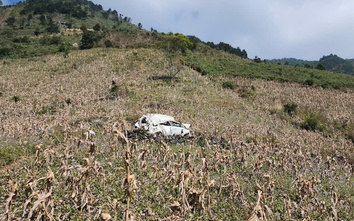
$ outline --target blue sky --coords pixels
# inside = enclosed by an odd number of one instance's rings
[[[7,5],[14,4],[20,1],[21,0],[2,0],[3,4],[3,5]]]
[[[354,58],[354,0],[217,0],[98,0],[93,0],[94,4],[101,4],[105,10],[111,9],[131,18],[134,24],[142,23],[144,29],[150,30],[152,28],[165,33],[172,32],[195,36],[204,41],[211,41],[215,43],[224,42],[246,50],[250,58],[257,56],[263,59],[281,58],[288,57],[309,60],[319,60],[323,55],[336,54],[343,58]],[[15,0],[3,0],[3,4],[9,4]]]

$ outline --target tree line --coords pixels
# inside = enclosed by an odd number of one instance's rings
[[[219,44],[215,44],[212,42],[206,42],[205,44],[211,47],[212,48],[224,51],[229,53],[234,54],[243,58],[248,58],[248,56],[246,50],[241,50],[239,47],[235,48],[231,46],[231,45],[227,43],[221,42]]]

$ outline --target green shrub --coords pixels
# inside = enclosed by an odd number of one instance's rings
[[[72,103],[70,98],[67,98],[65,101],[66,104],[69,105]]]
[[[104,44],[106,48],[108,48],[113,47],[113,43],[109,40],[107,40],[109,39],[105,40]]]
[[[107,95],[107,99],[111,99],[112,100],[117,98],[121,96],[125,96],[127,91],[126,92],[126,88],[123,89],[121,86],[114,83],[111,87],[109,91],[109,95]]]
[[[239,89],[238,92],[239,96],[242,98],[249,98],[254,96],[254,92],[253,91],[249,89],[244,87],[244,88]]]
[[[321,116],[318,115],[313,113],[309,113],[305,118],[301,125],[301,128],[306,130],[313,131],[323,131],[324,127],[323,123],[321,121]]]
[[[350,127],[352,128],[347,128],[347,131],[345,133],[345,137],[350,140],[354,143],[354,127]]]
[[[313,86],[314,84],[314,80],[312,79],[308,79],[304,81],[304,84],[309,86]]]
[[[117,85],[116,84],[112,85],[112,87],[110,89],[110,94],[117,94],[119,92],[119,88],[121,88]]]
[[[61,44],[58,49],[59,52],[65,52],[66,50],[66,46],[63,44]]]
[[[292,115],[296,110],[298,106],[298,105],[294,103],[288,103],[284,105],[283,106],[284,112],[290,115]]]
[[[11,99],[12,101],[16,102],[20,101],[20,97],[15,95],[15,97],[14,95]]]
[[[224,83],[223,81],[222,87],[228,89],[234,89],[235,87],[233,82],[229,81],[225,81]]]
[[[49,114],[53,114],[57,112],[56,108],[52,106],[48,106],[50,107],[43,107],[42,110],[36,112],[36,114],[40,115]]]
[[[2,57],[10,55],[12,52],[12,48],[8,47],[2,47],[4,48],[0,48],[0,57]]]

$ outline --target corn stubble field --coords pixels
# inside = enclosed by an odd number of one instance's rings
[[[354,214],[353,140],[354,93],[351,89],[338,90],[309,87],[300,84],[284,83],[221,76],[217,77],[203,76],[186,66],[172,82],[161,80],[168,71],[168,62],[159,51],[151,49],[96,49],[85,51],[72,51],[66,59],[61,54],[29,59],[5,60],[0,64],[0,97],[1,117],[0,140],[0,220],[219,220],[354,220]],[[152,140],[127,140],[123,133],[144,113],[161,113],[174,116],[180,121],[191,124],[195,137],[181,143],[156,142]],[[305,128],[308,117],[315,116],[315,127]],[[223,87],[222,82],[233,82],[234,89]],[[291,110],[285,111],[286,104],[295,104]]]

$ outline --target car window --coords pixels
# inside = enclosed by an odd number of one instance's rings
[[[181,127],[181,124],[180,123],[171,121],[170,124],[171,122],[171,126],[180,127]]]
[[[145,117],[140,121],[143,123],[147,123],[146,117]]]
[[[167,121],[167,122],[160,123],[160,125],[166,126],[170,126],[170,122]]]

